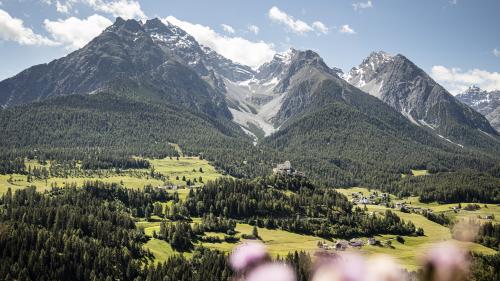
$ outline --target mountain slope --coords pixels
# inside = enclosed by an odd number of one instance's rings
[[[125,21],[119,18],[116,22],[83,48],[72,53],[65,57],[46,64],[38,65],[30,68],[13,77],[0,82],[0,105],[8,106],[42,100],[48,97],[81,93],[88,93],[103,86],[109,81],[119,77],[135,77],[156,68],[167,59],[163,51],[152,42],[151,38],[141,30],[141,26],[135,21]]]
[[[492,126],[498,131],[500,131],[500,91],[482,91],[479,87],[475,86],[471,86],[468,90],[456,96],[457,99],[466,104],[480,113],[486,117],[489,121]]]
[[[422,70],[402,55],[391,56],[383,52],[373,53],[358,66],[353,69],[343,77],[350,83],[387,103],[417,125],[428,128],[444,138],[463,146],[470,146],[490,150],[499,151],[495,148],[500,142],[497,132],[491,126],[485,118],[467,106],[458,101],[442,87],[431,78]]]
[[[485,155],[480,157],[476,154],[459,148],[441,140],[433,134],[414,125],[391,108],[379,100],[364,93],[339,79],[325,79],[309,93],[312,101],[303,109],[302,113],[287,121],[280,130],[263,141],[263,145],[276,149],[285,155],[301,170],[333,185],[366,185],[371,186],[388,184],[399,180],[400,174],[415,168],[425,168],[433,171],[468,168],[481,169],[492,168],[497,161]]]

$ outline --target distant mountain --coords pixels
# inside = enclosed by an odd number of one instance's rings
[[[418,126],[429,128],[440,136],[460,145],[481,147],[485,148],[495,146],[498,141],[498,134],[484,117],[469,107],[463,104],[456,99],[421,69],[403,55],[390,55],[384,52],[377,52],[372,54],[359,65],[343,76],[348,82],[378,98],[388,104]],[[478,142],[478,138],[483,140]]]
[[[488,91],[482,90],[476,86],[472,86],[463,93],[457,95],[456,98],[474,109],[483,115],[489,120],[491,125],[498,131],[500,132],[500,90],[492,91]]]

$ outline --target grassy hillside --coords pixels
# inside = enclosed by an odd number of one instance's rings
[[[395,235],[380,235],[375,238],[383,243],[391,241],[391,247],[383,246],[373,246],[366,244],[368,237],[359,237],[366,243],[359,251],[368,254],[386,254],[392,256],[406,268],[412,270],[416,270],[418,266],[418,255],[435,243],[451,240],[463,247],[475,252],[486,254],[496,254],[495,250],[483,246],[478,244],[453,240],[449,228],[433,222],[419,214],[407,213],[391,209],[395,213],[404,220],[413,222],[416,227],[424,228],[425,236],[403,236],[404,243],[397,242]],[[262,242],[267,246],[270,253],[274,256],[283,256],[294,251],[303,251],[313,253],[318,250],[317,244],[324,239],[310,235],[302,235],[278,229],[257,228]],[[167,257],[176,253],[169,244],[161,240],[151,238],[144,246],[153,253],[156,262],[164,261]],[[447,212],[451,204],[441,205],[436,203],[430,204],[416,203],[416,197],[406,199],[406,202],[435,210],[435,212]],[[143,228],[146,235],[152,237],[154,231],[159,232],[160,220],[149,222],[141,221],[137,223],[138,227]],[[225,242],[217,243],[197,242],[197,244],[210,248],[229,252],[238,244]],[[347,189],[336,189],[351,199],[351,192],[360,192],[368,196],[371,192],[367,188],[358,187]],[[237,237],[252,233],[253,226],[243,223],[238,223],[236,227]],[[369,211],[383,215],[387,209],[385,206],[367,205]],[[489,203],[488,207],[495,215],[500,211],[500,207]],[[224,237],[224,233],[206,232],[204,236],[213,236]],[[472,211],[466,215],[474,216],[482,212],[482,209],[477,211]],[[404,200],[397,199],[394,195],[390,195],[392,202],[399,202]],[[193,222],[201,223],[200,218],[194,218]],[[331,245],[333,241],[325,241]],[[462,214],[458,215],[464,217],[466,213]],[[190,252],[183,255],[190,256]],[[183,201],[184,196],[180,196]]]
[[[9,187],[13,190],[20,189],[30,186],[36,186],[37,191],[42,191],[49,190],[54,184],[60,187],[66,184],[76,183],[79,187],[86,181],[93,181],[97,180],[109,183],[120,183],[129,188],[142,188],[146,185],[159,186],[165,185],[163,181],[150,177],[150,169],[129,169],[123,171],[117,172],[113,170],[95,171],[88,175],[71,176],[63,178],[59,177],[51,177],[47,179],[34,179],[30,182],[27,181],[27,176],[18,174],[0,175],[0,194],[5,193]],[[169,178],[168,181],[175,185],[185,186],[186,182],[181,179],[184,177],[192,181],[197,180],[197,185],[203,185],[205,181],[213,180],[223,175],[214,168],[207,160],[203,160],[198,157],[185,157],[169,157],[162,159],[146,159],[151,163],[154,168],[155,172],[160,173],[164,176]],[[49,169],[51,164],[49,160],[45,166],[34,160],[26,161],[26,166]],[[199,182],[200,176],[204,182]]]

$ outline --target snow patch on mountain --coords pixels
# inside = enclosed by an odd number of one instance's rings
[[[436,130],[437,126],[438,125],[434,125],[430,124],[424,120],[423,119],[419,119],[421,120],[418,120],[420,124],[421,124],[428,127],[433,130]]]
[[[439,134],[437,134],[439,137],[449,142],[458,146],[462,148],[464,148],[464,146],[455,142],[454,142],[451,140]]]
[[[421,124],[415,120],[411,114],[408,109],[403,109],[401,112],[402,115],[404,116],[414,124],[418,126],[421,126]]]

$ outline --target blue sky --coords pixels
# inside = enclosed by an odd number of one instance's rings
[[[358,64],[372,51],[383,50],[393,54],[401,52],[422,68],[452,92],[457,93],[473,83],[490,90],[500,88],[500,0],[392,0],[292,1],[199,1],[185,0],[181,1],[85,0],[0,0],[0,79],[7,78],[32,65],[47,62],[65,55],[82,46],[113,21],[116,16],[140,19],[158,17],[178,25],[194,35],[201,43],[206,44],[232,59],[255,67],[260,63],[270,58],[274,52],[281,52],[290,47],[315,50],[323,57],[328,65],[339,67],[346,71]]]

